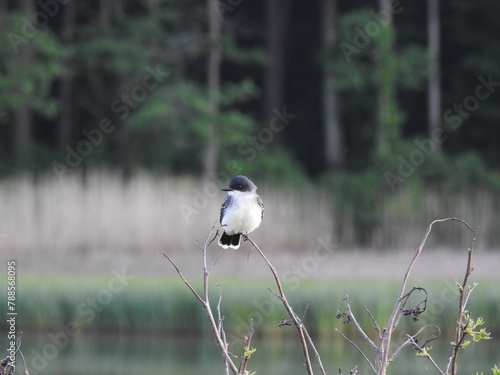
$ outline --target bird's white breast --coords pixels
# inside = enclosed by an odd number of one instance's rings
[[[260,224],[262,216],[262,209],[258,203],[256,194],[241,193],[241,192],[234,191],[229,193],[232,197],[231,205],[226,210],[221,223],[226,233],[230,235],[239,233],[248,234],[257,228]]]

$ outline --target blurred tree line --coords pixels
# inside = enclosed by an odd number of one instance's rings
[[[500,3],[487,0],[370,1],[214,0],[86,0],[5,0],[0,3],[0,144],[1,170],[5,173],[21,170],[53,170],[58,176],[72,170],[104,165],[132,172],[138,168],[177,174],[214,174],[224,171],[293,179],[330,173],[346,175],[346,186],[353,186],[352,173],[364,173],[360,185],[395,189],[414,173],[430,181],[446,178],[458,169],[473,180],[500,166],[499,140],[500,36]]]

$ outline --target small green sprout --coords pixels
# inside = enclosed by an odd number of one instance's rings
[[[249,359],[250,358],[252,354],[256,352],[256,348],[252,348],[250,349],[249,347],[245,347],[244,350],[244,357]]]
[[[430,357],[429,351],[432,350],[432,346],[428,347],[426,347],[422,348],[422,351],[420,351],[415,355],[418,357],[422,357],[426,358]]]

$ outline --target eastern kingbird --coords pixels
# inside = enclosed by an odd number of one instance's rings
[[[253,231],[259,226],[264,215],[264,206],[262,201],[258,194],[256,185],[246,177],[241,175],[233,178],[228,186],[221,189],[228,192],[222,204],[220,211],[220,222],[224,231],[218,242],[221,247],[225,249],[229,248],[238,249],[240,245],[241,235],[247,235]]]

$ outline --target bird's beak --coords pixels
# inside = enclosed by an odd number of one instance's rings
[[[228,186],[226,187],[221,188],[222,191],[233,191],[233,189]]]

